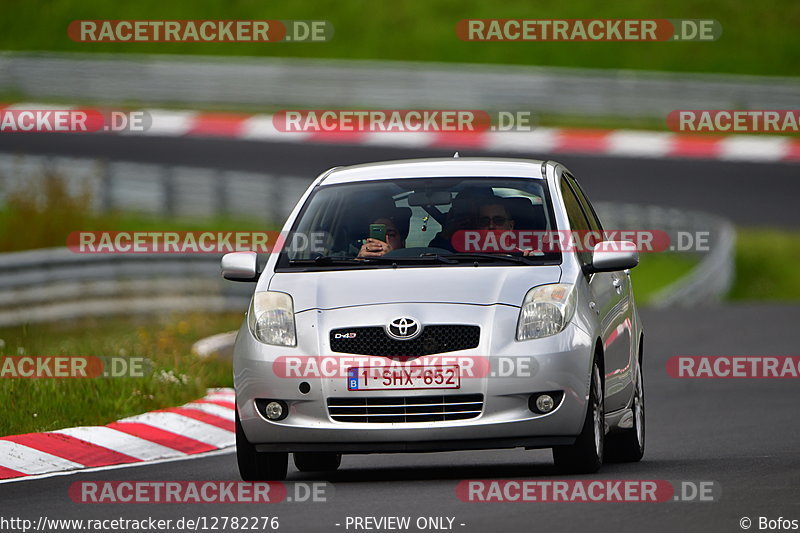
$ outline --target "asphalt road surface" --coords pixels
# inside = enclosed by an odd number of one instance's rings
[[[702,210],[722,215],[743,226],[800,228],[800,219],[796,207],[800,192],[800,164],[782,163],[756,163],[697,160],[629,158],[532,152],[527,158],[559,160],[574,172],[593,201],[627,202]],[[305,176],[310,180],[330,167],[393,159],[452,156],[453,149],[415,149],[331,144],[285,143],[188,137],[145,137],[98,135],[33,134],[5,134],[0,136],[0,151],[80,157],[97,157],[119,160],[266,172],[282,175]],[[495,156],[522,157],[520,153],[483,152],[459,148],[461,156]]]
[[[454,517],[454,532],[553,532],[566,531],[673,532],[742,531],[739,520],[748,516],[757,531],[759,517],[800,519],[800,437],[798,380],[791,379],[759,379],[681,380],[667,376],[665,362],[672,355],[797,355],[800,344],[800,305],[758,305],[754,304],[692,309],[644,310],[646,334],[645,371],[647,415],[647,448],[644,461],[634,464],[607,464],[598,475],[575,478],[716,481],[721,487],[721,498],[714,502],[620,503],[465,503],[456,498],[455,487],[462,479],[518,479],[545,480],[559,478],[552,466],[549,451],[485,451],[452,453],[345,456],[340,471],[326,477],[335,489],[326,503],[230,504],[76,504],[68,497],[67,488],[75,481],[128,480],[238,480],[234,454],[161,464],[83,473],[0,485],[0,517],[47,518],[164,518],[263,515],[280,517],[280,532],[356,531],[345,527],[347,517],[411,516],[412,524],[418,517],[437,516]],[[320,478],[290,469],[288,482],[291,495],[292,483]]]

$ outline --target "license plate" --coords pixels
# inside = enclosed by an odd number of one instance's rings
[[[446,366],[379,367],[352,367],[348,369],[348,376],[347,380],[348,390],[354,391],[373,390],[400,390],[423,389],[460,389],[460,375],[458,365],[448,365]]]

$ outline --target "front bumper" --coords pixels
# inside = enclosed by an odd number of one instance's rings
[[[593,347],[590,336],[572,324],[559,334],[542,339],[519,342],[514,339],[519,308],[505,305],[484,306],[445,304],[393,304],[323,311],[313,310],[297,314],[298,347],[289,348],[264,345],[253,338],[245,323],[239,333],[234,353],[234,368],[238,410],[245,435],[261,451],[333,451],[349,453],[433,451],[523,447],[548,447],[572,443],[581,430],[585,415]],[[476,324],[483,328],[478,348],[440,355],[454,357],[482,357],[490,360],[494,375],[463,378],[459,390],[348,391],[346,377],[285,377],[276,375],[272,363],[281,356],[347,356],[330,351],[327,334],[330,330],[347,327],[384,324],[399,316],[413,316],[425,324]],[[433,422],[365,423],[334,421],[328,414],[327,399],[347,397],[384,397],[442,395],[483,394],[484,403],[481,415],[471,419]],[[528,407],[528,399],[533,392],[564,391],[564,398],[555,410],[545,415],[533,413]],[[281,421],[268,421],[256,410],[255,400],[259,398],[284,400],[289,406],[289,415]],[[305,394],[298,389],[301,382],[309,383],[311,389]],[[428,358],[422,357],[415,360],[423,364]]]

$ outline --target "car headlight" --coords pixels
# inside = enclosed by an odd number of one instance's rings
[[[268,291],[266,292],[255,292],[248,313],[248,322],[249,328],[254,337],[262,343],[283,346],[296,346],[296,337],[292,297],[285,293]]]
[[[559,283],[538,286],[529,290],[524,299],[518,320],[516,337],[518,341],[541,338],[556,334],[563,330],[572,318],[576,307],[576,299],[574,285]]]

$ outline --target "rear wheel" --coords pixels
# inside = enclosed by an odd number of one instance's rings
[[[631,407],[632,411],[632,427],[609,436],[607,448],[609,459],[616,462],[637,462],[642,459],[645,447],[645,406],[643,382],[641,364],[638,364],[633,398]]]
[[[582,431],[573,445],[553,447],[553,456],[556,467],[563,473],[581,474],[597,472],[603,461],[605,433],[603,384],[597,359],[595,359],[592,370],[589,399]]]
[[[341,465],[341,454],[329,452],[294,452],[294,464],[299,471],[304,472],[335,471]]]
[[[235,419],[236,449],[238,466],[241,478],[245,481],[259,481],[282,480],[286,478],[288,467],[288,453],[259,452],[247,439],[243,431],[239,417],[238,410],[236,408]]]

